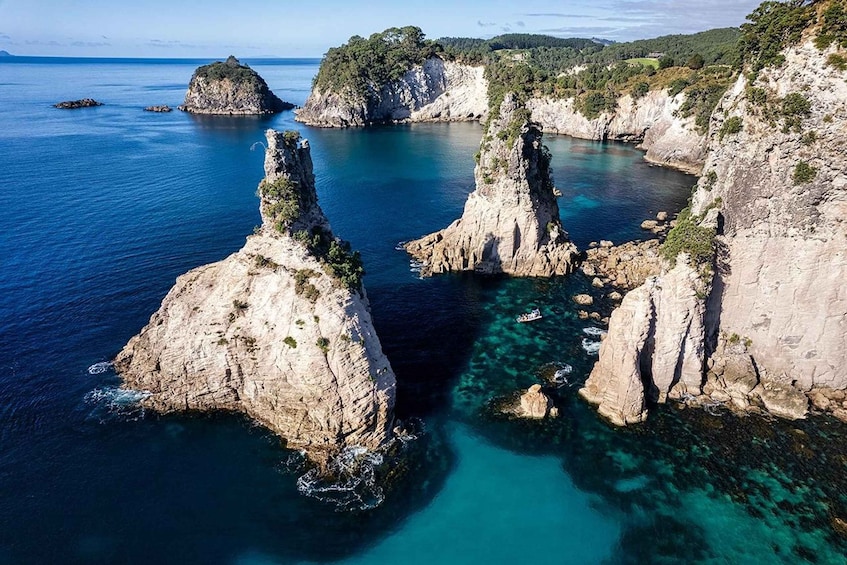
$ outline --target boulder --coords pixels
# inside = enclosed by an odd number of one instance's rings
[[[524,417],[536,419],[541,419],[547,417],[553,405],[551,399],[543,392],[540,384],[533,384],[526,392],[521,395],[520,402],[521,413]]]

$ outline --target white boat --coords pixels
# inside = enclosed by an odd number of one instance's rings
[[[534,321],[542,318],[542,314],[537,307],[529,312],[521,314],[516,318],[517,323],[522,323]]]

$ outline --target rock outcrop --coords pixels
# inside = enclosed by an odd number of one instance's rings
[[[681,258],[675,267],[659,277],[650,277],[645,284],[628,293],[620,306],[611,315],[609,331],[600,348],[600,356],[580,394],[590,402],[598,405],[599,412],[618,426],[642,421],[646,418],[648,402],[664,402],[668,397],[679,398],[700,393],[705,353],[703,323],[704,305],[700,297],[704,291],[705,284],[700,273]]]
[[[296,120],[309,125],[323,127],[354,127],[377,123],[440,121],[472,121],[486,117],[488,104],[487,87],[483,67],[460,64],[433,56],[408,71],[398,80],[379,87],[371,84],[366,97],[348,92],[323,91],[317,88],[313,90],[302,108],[296,110]]]
[[[167,105],[154,105],[150,106],[144,108],[144,111],[156,113],[167,113],[173,110]]]
[[[847,130],[847,88],[844,72],[827,62],[835,47],[820,51],[807,34],[801,43],[784,51],[785,63],[762,70],[752,85],[744,73],[722,99],[711,118],[708,158],[693,198],[691,226],[712,227],[716,233],[713,264],[693,278],[682,261],[627,295],[611,319],[609,335],[601,348],[600,359],[581,393],[617,424],[643,418],[643,399],[660,401],[674,396],[693,403],[720,402],[737,410],[765,410],[780,417],[799,418],[807,414],[810,396],[817,408],[847,419],[840,391],[847,391],[847,247],[847,176],[844,165],[843,139]]]
[[[475,169],[476,190],[469,195],[462,217],[442,230],[406,244],[405,249],[423,265],[421,272],[423,276],[451,271],[475,271],[487,274],[504,273],[516,276],[544,276],[567,274],[573,270],[578,254],[561,225],[550,173],[550,155],[542,143],[542,133],[528,118],[527,111],[510,95],[501,104],[499,115],[491,121],[482,142],[479,161]]]
[[[75,109],[91,107],[102,106],[102,103],[90,98],[86,98],[77,100],[69,101],[65,101],[55,104],[54,107],[60,109]]]
[[[627,94],[618,99],[617,108],[611,112],[605,112],[593,119],[587,118],[575,108],[574,99],[558,99],[546,97],[530,99],[527,105],[532,112],[533,119],[542,125],[545,132],[556,133],[590,140],[614,140],[640,143],[640,147],[646,151],[645,159],[654,163],[671,167],[699,175],[706,155],[706,137],[697,131],[693,118],[684,118],[674,115],[685,100],[685,94],[670,96],[668,90],[656,90],[636,99]]]
[[[377,450],[389,440],[395,390],[395,377],[374,330],[365,290],[360,285],[360,259],[332,234],[317,201],[308,143],[293,132],[280,133],[268,130],[264,180],[260,186],[263,225],[238,252],[217,263],[198,267],[179,277],[146,327],[130,340],[114,361],[125,387],[152,393],[143,403],[159,411],[216,410],[243,412],[285,439],[289,447],[305,450],[311,458],[321,464],[343,447],[357,446]]]
[[[521,395],[519,399],[520,408],[519,412],[523,417],[535,419],[542,419],[548,416],[554,407],[551,399],[542,391],[542,387],[538,384],[534,384]]]
[[[183,104],[179,106],[180,110],[191,113],[221,115],[257,115],[272,114],[294,108],[294,105],[280,99],[269,89],[265,81],[251,67],[241,64],[235,57],[231,56],[224,62],[217,62],[197,68],[192,77]]]

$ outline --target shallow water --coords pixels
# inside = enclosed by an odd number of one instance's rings
[[[596,342],[569,297],[579,292],[596,292],[582,276],[549,280],[482,279],[468,274],[420,280],[396,243],[442,228],[458,216],[473,183],[472,166],[482,129],[476,124],[427,124],[343,131],[302,128],[287,113],[268,119],[209,118],[140,112],[148,104],[178,105],[196,61],[68,62],[0,62],[0,222],[0,482],[0,563],[77,562],[291,563],[404,561],[582,563],[607,562],[844,562],[845,541],[834,532],[835,518],[847,518],[847,448],[843,425],[822,418],[795,424],[663,408],[639,429],[611,430],[575,394],[593,362],[582,341]],[[422,419],[425,432],[405,449],[379,509],[349,513],[297,493],[298,470],[274,436],[233,415],[155,417],[115,392],[119,380],[105,363],[143,326],[179,274],[237,250],[259,219],[255,191],[262,174],[263,151],[250,149],[268,127],[301,129],[311,142],[321,203],[335,230],[363,252],[375,323],[399,380],[398,415]],[[549,137],[564,224],[580,247],[600,238],[621,241],[645,236],[637,224],[659,211],[683,207],[693,178],[647,165],[633,147]],[[548,378],[567,363],[574,369],[556,392],[562,415],[556,422],[517,422],[499,415],[496,408],[517,390]],[[302,104],[317,66],[312,61],[254,65],[282,98]],[[51,103],[86,95],[107,103],[103,107],[74,111],[53,110]],[[513,317],[533,307],[542,309],[543,320],[517,325]],[[606,315],[611,305],[598,296],[597,310]]]

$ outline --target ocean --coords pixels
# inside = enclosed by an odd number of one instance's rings
[[[419,124],[351,130],[319,130],[295,123],[291,111],[267,118],[228,118],[142,112],[150,104],[179,105],[194,68],[209,61],[16,58],[0,60],[0,504],[0,564],[37,563],[537,563],[847,563],[847,428],[827,416],[792,422],[660,406],[644,425],[614,430],[575,394],[597,357],[595,324],[579,320],[571,296],[584,291],[598,295],[597,310],[606,316],[611,307],[581,274],[547,280],[492,278],[463,274],[421,279],[397,244],[443,227],[459,216],[473,184],[473,157],[483,132],[477,123]],[[311,142],[319,200],[335,231],[362,252],[375,325],[398,378],[397,415],[417,428],[401,472],[388,484],[365,485],[383,498],[376,508],[365,508],[349,496],[323,500],[297,490],[303,463],[266,430],[234,414],[155,415],[137,407],[137,396],[122,391],[108,362],[147,321],[179,274],[237,251],[260,220],[255,188],[263,175],[263,133],[266,128],[297,129]],[[581,249],[601,238],[619,242],[646,237],[638,225],[661,210],[677,212],[685,205],[695,178],[645,163],[640,151],[629,145],[547,136],[564,226]],[[543,422],[513,421],[497,413],[498,402],[566,365],[573,370],[556,395],[561,417]],[[281,98],[301,105],[308,94],[318,60],[247,60]],[[106,105],[68,112],[51,108],[55,102],[92,96]],[[517,325],[513,317],[536,306],[545,314],[538,323]]]

